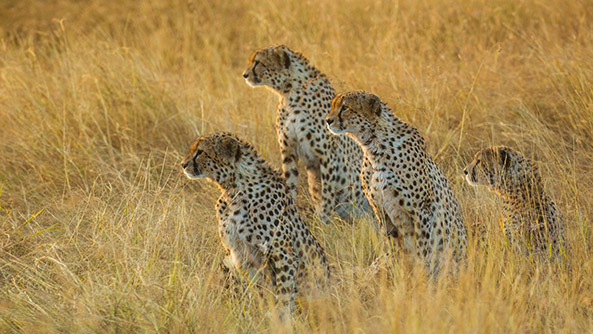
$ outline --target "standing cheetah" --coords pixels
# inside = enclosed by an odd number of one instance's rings
[[[504,146],[496,146],[483,149],[476,153],[474,159],[464,170],[465,177],[468,183],[473,186],[484,185],[491,191],[497,193],[502,197],[507,215],[502,225],[509,242],[520,249],[526,249],[535,253],[556,256],[560,254],[564,241],[563,221],[561,215],[552,199],[546,194],[537,167],[529,160],[523,157],[521,153],[511,148]]]
[[[427,269],[436,275],[442,266],[445,253],[458,263],[465,258],[466,240],[466,232],[457,202],[448,184],[447,180],[426,152],[424,140],[414,127],[399,120],[377,96],[366,92],[348,92],[336,96],[332,103],[332,109],[326,120],[331,131],[337,134],[345,133],[359,143],[365,152],[361,175],[364,191],[372,206],[385,234],[395,239],[406,253],[415,255],[424,260]]]
[[[362,160],[362,151],[350,138],[332,135],[325,126],[324,117],[329,112],[335,92],[329,80],[302,55],[283,46],[274,46],[255,51],[250,58],[250,63],[243,75],[250,86],[266,86],[279,95],[280,99],[277,110],[276,129],[281,150],[283,171],[290,192],[295,199],[298,180],[297,160],[300,159],[305,165],[308,175],[309,191],[317,205],[317,214],[322,222],[328,222],[333,211],[346,220],[366,211],[370,211],[370,207],[364,195],[359,177]]]
[[[247,272],[253,278],[261,268],[270,279],[275,288],[278,302],[282,305],[285,312],[293,307],[295,294],[298,288],[307,284],[308,278],[317,278],[322,284],[329,274],[328,263],[323,249],[302,221],[288,192],[282,175],[261,158],[251,145],[228,133],[220,133],[212,135],[199,137],[191,146],[188,154],[182,162],[182,166],[187,177],[196,178],[206,177],[217,183],[223,192],[216,205],[216,210],[220,237],[227,252],[227,262],[231,263],[241,272]]]

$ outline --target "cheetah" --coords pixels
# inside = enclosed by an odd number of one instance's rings
[[[523,157],[521,153],[507,146],[486,147],[476,153],[473,160],[463,171],[467,182],[473,186],[484,185],[491,191],[501,196],[504,204],[506,215],[501,224],[504,232],[510,244],[520,251],[532,252],[539,255],[556,256],[561,254],[564,241],[563,220],[560,212],[551,198],[546,194],[537,168],[533,162]]]
[[[298,180],[297,163],[299,159],[305,166],[308,178],[309,191],[316,205],[317,215],[322,222],[327,223],[333,213],[346,220],[361,216],[366,212],[370,213],[371,209],[364,195],[359,177],[363,155],[361,149],[350,138],[333,136],[325,126],[324,117],[329,112],[335,92],[328,78],[311,64],[303,55],[281,45],[256,50],[250,57],[250,63],[243,76],[251,87],[265,86],[279,95],[275,127],[281,151],[283,171],[289,191],[295,199]]]
[[[338,94],[332,102],[332,109],[325,119],[329,128],[334,134],[345,134],[351,137],[362,147],[364,154],[361,176],[364,191],[381,225],[382,231],[402,249],[406,257],[423,261],[428,271],[435,276],[440,272],[446,259],[452,259],[455,266],[465,259],[466,243],[466,231],[457,202],[447,180],[426,151],[424,139],[414,127],[398,119],[384,102],[376,95],[361,91]]]
[[[294,306],[295,295],[300,287],[306,287],[311,278],[318,287],[324,287],[330,271],[324,250],[300,218],[281,173],[269,165],[250,144],[229,133],[218,133],[197,138],[182,163],[185,175],[191,179],[205,177],[215,182],[223,192],[216,205],[219,236],[228,255],[222,263],[230,263],[241,273],[246,273],[253,279],[257,279],[257,272],[263,272],[265,277],[270,279],[275,289],[277,303],[282,306],[281,314],[289,314]]]

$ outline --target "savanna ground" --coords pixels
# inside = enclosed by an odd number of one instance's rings
[[[305,209],[303,215],[330,256],[334,281],[329,296],[304,301],[293,323],[295,332],[344,333],[400,332],[405,333],[593,333],[593,260],[592,256],[593,162],[593,3],[589,1],[534,0],[460,1],[250,1],[69,1],[6,0],[0,6],[0,333],[55,332],[139,332],[248,333],[287,330],[274,320],[270,295],[250,289],[235,297],[219,281],[217,267],[224,254],[218,236],[213,206],[220,190],[207,181],[188,181],[178,166],[195,136],[222,130],[232,131],[250,142],[277,167],[280,162],[274,129],[276,96],[265,89],[250,89],[241,76],[253,49],[281,43],[303,53],[331,79],[338,91],[362,89],[374,92],[387,101],[398,116],[416,126],[425,137],[428,149],[450,180],[461,206],[469,235],[468,268],[455,279],[447,276],[436,283],[404,267],[400,258],[373,265],[373,260],[386,252],[381,235],[366,221],[322,225]],[[495,195],[466,185],[460,171],[479,148],[496,144],[513,146],[538,163],[547,188],[566,217],[567,261],[557,265],[536,264],[509,251],[499,227],[501,207]],[[301,189],[300,207],[311,206],[305,188]]]

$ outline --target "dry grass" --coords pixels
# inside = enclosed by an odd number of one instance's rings
[[[426,138],[429,150],[454,185],[470,235],[469,268],[456,279],[446,278],[435,284],[404,268],[399,258],[375,268],[373,258],[385,252],[381,236],[366,222],[320,226],[313,216],[307,219],[331,256],[335,280],[330,297],[305,302],[293,325],[297,332],[342,333],[477,333],[581,333],[593,331],[593,260],[592,255],[593,167],[593,4],[589,1],[484,0],[466,1],[292,1],[69,1],[6,1],[0,5],[0,332],[246,332],[276,332],[282,329],[269,315],[270,296],[250,289],[238,298],[224,290],[215,271],[222,255],[213,208],[219,190],[207,182],[187,182],[178,166],[190,143],[198,134],[229,130],[252,142],[264,156],[279,166],[279,154],[273,128],[276,96],[263,89],[250,89],[240,77],[250,53],[257,48],[282,42],[302,52],[330,77],[338,90],[364,89],[376,93],[391,104],[397,115],[415,125]],[[501,207],[493,194],[467,186],[459,173],[476,150],[492,143],[514,146],[539,163],[547,186],[567,219],[568,262],[558,266],[535,265],[509,251],[497,226]]]

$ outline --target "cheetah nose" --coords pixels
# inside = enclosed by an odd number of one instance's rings
[[[469,175],[468,174],[467,168],[464,168],[463,172],[465,175]]]
[[[184,170],[185,169],[186,169],[189,164],[189,161],[185,161],[181,163],[181,164]]]
[[[330,125],[334,122],[333,119],[329,118],[327,118],[326,121],[327,124]]]
[[[243,75],[244,78],[246,78],[250,75],[249,74],[248,72],[244,72]]]

